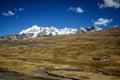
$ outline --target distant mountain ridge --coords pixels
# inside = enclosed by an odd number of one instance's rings
[[[64,35],[75,34],[79,34],[91,32],[102,30],[102,29],[96,26],[94,26],[86,28],[81,27],[80,29],[67,28],[59,29],[55,28],[57,27],[49,27],[51,28],[47,27],[40,27],[36,25],[33,25],[33,26],[24,30],[23,30],[18,34],[11,35],[0,37],[3,39],[8,40],[12,40],[25,39],[29,39],[38,37],[51,36]]]
[[[40,27],[36,25],[33,25],[33,26],[27,29],[23,30],[18,34],[22,35],[20,34],[26,34],[29,38],[33,38],[43,36],[51,36],[62,35],[75,34],[76,34],[77,30],[78,29],[68,28],[58,29],[55,27],[49,27],[51,28],[45,27]]]
[[[27,29],[23,30],[18,34],[21,34],[19,35],[24,34],[30,38],[40,37],[43,36],[50,36],[63,35],[76,34],[77,32],[77,34],[89,32],[93,31],[97,31],[102,30],[102,29],[96,26],[94,26],[86,28],[82,28],[82,27],[78,30],[79,29],[68,28],[58,29],[55,27],[49,27],[51,28],[45,27],[40,27],[36,25],[33,25],[33,26]]]

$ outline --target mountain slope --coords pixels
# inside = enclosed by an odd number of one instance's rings
[[[83,79],[96,80],[96,79],[103,80],[119,80],[120,72],[120,27],[115,27],[117,28],[113,28],[105,30],[95,32],[91,32],[83,34],[73,35],[65,35],[49,37],[39,38],[39,37],[31,39],[25,40],[21,40],[13,41],[15,40],[8,41],[4,40],[0,40],[0,46],[2,46],[0,49],[0,66],[3,68],[7,68],[14,71],[28,75],[33,76],[45,76],[47,75],[43,75],[47,73],[51,75],[57,76],[66,77],[73,80],[73,78],[78,79],[85,80]],[[41,73],[45,70],[44,74]]]

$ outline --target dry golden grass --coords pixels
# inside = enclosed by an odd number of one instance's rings
[[[81,68],[81,67],[85,69],[85,72],[83,71],[84,72],[77,71],[79,72],[59,71],[51,71],[51,73],[59,74],[63,73],[63,75],[75,77],[81,79],[81,75],[84,78],[88,78],[92,80],[96,80],[97,77],[98,79],[97,80],[107,79],[111,79],[112,80],[113,76],[120,76],[120,27],[116,27],[118,28],[113,28],[111,29],[83,34],[77,35],[57,36],[53,37],[37,38],[28,40],[6,41],[0,40],[0,67],[6,68],[19,72],[28,74],[35,70],[42,69],[51,68],[57,65],[69,65]],[[103,58],[100,60],[94,60],[94,58]],[[105,60],[103,59],[107,57],[109,57],[109,60]],[[104,74],[98,74],[100,71]],[[92,74],[96,76],[91,76]],[[90,74],[88,77],[87,74]],[[86,72],[86,69],[87,70],[89,71]],[[110,77],[106,76],[109,75]]]

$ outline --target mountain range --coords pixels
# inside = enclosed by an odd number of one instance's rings
[[[34,25],[31,27],[26,29],[21,31],[22,32],[18,32],[20,33],[18,34],[9,35],[1,37],[1,39],[8,40],[14,40],[23,39],[27,39],[39,37],[50,36],[64,35],[75,34],[79,34],[91,32],[102,30],[102,29],[96,26],[94,26],[86,28],[81,27],[80,29],[67,28],[59,29],[55,28],[57,27],[40,27],[36,25]]]

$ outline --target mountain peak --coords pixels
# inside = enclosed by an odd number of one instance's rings
[[[34,25],[30,28],[35,29],[39,29],[40,27],[36,25]]]

